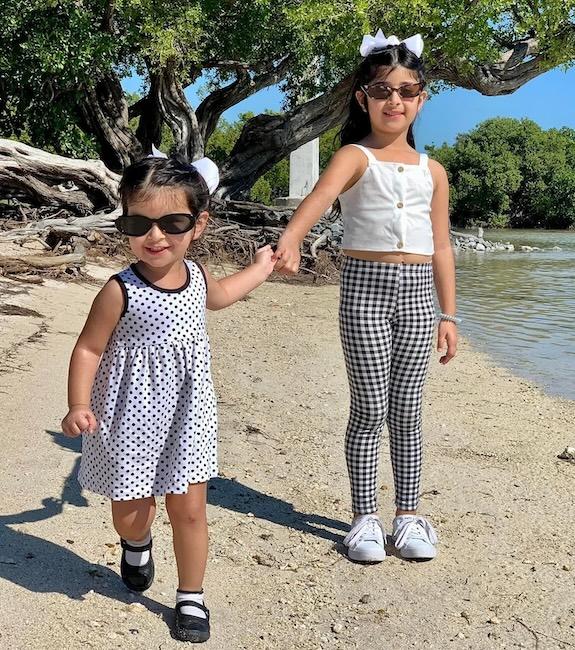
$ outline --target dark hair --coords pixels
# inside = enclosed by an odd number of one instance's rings
[[[425,83],[423,60],[408,49],[404,43],[398,45],[390,46],[373,52],[363,59],[355,73],[349,97],[349,109],[348,116],[340,131],[339,137],[341,145],[356,143],[368,135],[372,131],[368,113],[364,112],[358,102],[355,95],[356,91],[361,90],[361,86],[367,85],[380,74],[382,67],[392,69],[400,66],[413,71],[420,82]],[[407,137],[408,144],[415,149],[415,143],[412,126],[410,125]]]
[[[144,200],[147,195],[155,190],[162,189],[183,190],[190,212],[196,215],[201,212],[209,209],[210,193],[204,178],[196,169],[181,156],[176,155],[168,158],[152,157],[144,158],[126,167],[123,173],[119,186],[119,192],[123,209],[127,210],[129,201],[136,199]]]

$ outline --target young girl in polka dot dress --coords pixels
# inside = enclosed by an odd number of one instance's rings
[[[179,582],[176,598],[175,636],[182,640],[197,642],[210,638],[209,613],[204,604],[202,586],[207,556],[206,481],[217,474],[216,451],[216,404],[210,371],[210,351],[205,321],[205,310],[226,308],[263,283],[275,266],[270,246],[257,250],[254,262],[244,270],[216,281],[203,266],[183,259],[191,243],[200,237],[208,220],[209,195],[218,184],[217,167],[207,158],[190,165],[177,158],[148,157],[126,168],[120,186],[123,210],[115,225],[127,236],[137,262],[111,278],[96,297],[71,357],[68,386],[69,410],[61,425],[67,436],[84,435],[79,479],[82,487],[111,498],[113,522],[123,545],[121,572],[124,583],[134,591],[145,591],[152,583],[154,576],[151,529],[155,514],[155,497],[163,494],[172,527]]]

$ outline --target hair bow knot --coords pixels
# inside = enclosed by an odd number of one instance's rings
[[[380,28],[374,36],[369,35],[364,35],[359,51],[362,56],[366,57],[373,52],[391,46],[396,46],[402,43],[412,52],[420,58],[424,47],[423,40],[420,34],[416,34],[408,38],[401,41],[394,35],[386,37]]]
[[[203,177],[211,195],[219,185],[219,171],[217,166],[209,157],[205,157],[190,163],[190,166],[195,168],[199,174]],[[167,155],[159,150],[152,144],[152,153],[147,156],[148,157],[168,158]]]

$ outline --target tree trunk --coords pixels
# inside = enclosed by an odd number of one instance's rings
[[[151,73],[152,82],[151,86],[155,94],[154,98],[158,105],[162,118],[168,125],[174,135],[176,151],[190,161],[196,160],[204,155],[204,142],[201,136],[196,114],[186,98],[181,84],[178,78],[174,62],[169,62],[161,71]]]
[[[94,86],[84,87],[85,97],[80,105],[81,114],[88,127],[89,132],[95,135],[99,143],[101,151],[101,159],[109,169],[119,172],[141,155],[141,147],[136,137],[129,127],[128,108],[119,79],[112,73],[99,80]]]
[[[291,57],[287,56],[278,63],[270,65],[252,76],[248,68],[236,65],[236,80],[227,86],[214,91],[201,102],[196,112],[199,126],[204,142],[208,141],[216,127],[219,119],[224,111],[262,89],[278,83],[287,76],[291,62]]]
[[[71,159],[46,152],[12,140],[0,139],[0,196],[8,196],[14,193],[23,194],[31,204],[59,206],[80,214],[85,214],[98,210],[109,209],[117,205],[119,176],[107,168],[102,161],[91,160],[87,161]]]
[[[158,100],[159,92],[159,79],[157,75],[150,75],[151,85],[148,95],[137,102],[138,107],[139,121],[138,127],[136,131],[136,136],[140,143],[144,154],[151,153],[153,144],[156,148],[160,148],[162,137],[162,114]]]
[[[351,78],[347,77],[330,91],[282,115],[258,115],[247,122],[231,153],[229,161],[222,167],[220,187],[217,194],[223,197],[238,197],[245,196],[257,178],[267,171],[291,152],[342,121],[351,85]]]

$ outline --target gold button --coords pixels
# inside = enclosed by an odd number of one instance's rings
[[[404,206],[403,202],[398,202],[397,204],[397,208],[403,208],[403,204]]]
[[[399,241],[397,244],[398,249],[399,248],[402,248],[404,244],[403,245],[403,241]]]
[[[402,172],[404,171],[404,167],[400,166],[399,168],[398,166],[398,172]]]

